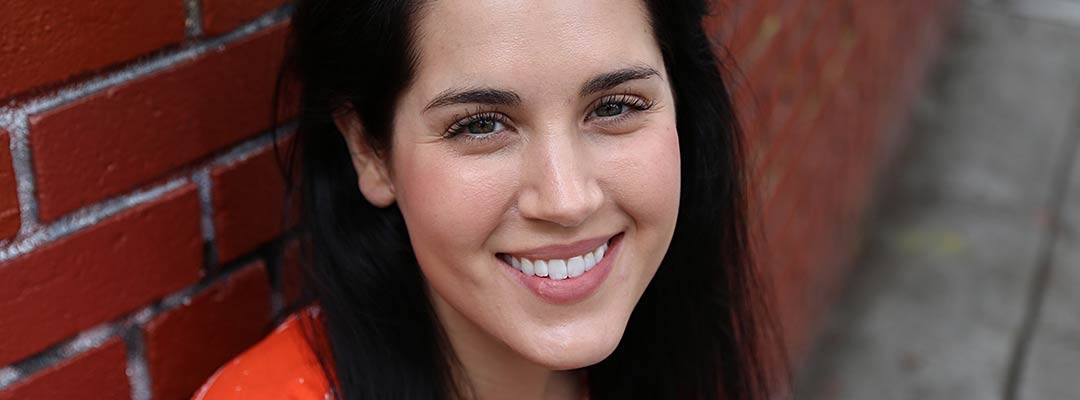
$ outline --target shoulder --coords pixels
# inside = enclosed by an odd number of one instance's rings
[[[306,327],[316,327],[318,308],[309,308],[291,316],[260,342],[218,370],[194,396],[192,400],[251,399],[272,399],[321,400],[329,398],[330,386],[318,359],[305,334]]]

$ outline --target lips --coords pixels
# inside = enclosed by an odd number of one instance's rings
[[[509,254],[502,253],[497,256],[506,267],[502,270],[512,279],[518,282],[538,297],[547,302],[557,304],[566,304],[583,300],[591,295],[606,279],[612,269],[624,234],[620,233],[608,239],[603,238],[588,240],[567,245],[547,247],[528,252]]]

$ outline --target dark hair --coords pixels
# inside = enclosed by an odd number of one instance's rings
[[[346,146],[333,121],[333,114],[349,104],[358,115],[370,144],[379,151],[388,148],[395,103],[412,77],[416,61],[410,32],[422,3],[404,0],[301,0],[296,3],[289,56],[283,76],[290,75],[302,85],[298,126],[303,211],[302,234],[309,290],[321,308],[329,349],[321,349],[338,397],[353,399],[442,399],[457,393],[453,373],[457,362],[434,313],[398,207],[376,208],[361,195]],[[770,394],[769,370],[783,365],[765,362],[764,339],[776,338],[750,255],[747,234],[745,171],[740,130],[713,49],[700,24],[708,9],[706,0],[645,1],[675,96],[682,165],[681,204],[672,244],[659,269],[634,310],[619,346],[607,359],[586,368],[591,399],[766,399]]]

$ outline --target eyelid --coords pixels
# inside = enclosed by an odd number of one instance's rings
[[[643,111],[651,109],[655,106],[655,102],[646,98],[646,97],[630,93],[616,93],[603,96],[592,103],[587,109],[586,119],[591,119],[593,114],[599,106],[610,103],[616,103],[625,105],[636,111]]]
[[[442,136],[445,138],[452,138],[460,135],[467,126],[475,122],[485,120],[491,120],[506,125],[509,121],[509,117],[502,113],[492,110],[486,110],[478,108],[477,110],[463,117],[457,118],[444,132]]]

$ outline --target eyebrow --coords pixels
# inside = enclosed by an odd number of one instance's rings
[[[622,84],[632,80],[647,79],[660,74],[654,69],[646,66],[635,66],[621,69],[601,74],[594,77],[584,84],[580,93],[582,97],[599,92],[612,89]]]
[[[512,91],[503,90],[488,88],[472,88],[470,89],[451,89],[443,92],[434,98],[423,110],[426,111],[435,108],[456,104],[483,104],[496,105],[515,106],[521,104],[521,99],[519,95]]]
[[[481,87],[450,89],[439,94],[424,108],[425,112],[432,109],[457,104],[477,104],[511,106],[520,105],[522,101],[520,95],[513,91]],[[599,92],[612,89],[629,81],[649,78],[660,75],[655,69],[645,66],[636,66],[616,70],[600,74],[587,81],[582,87],[580,93],[582,97]]]

